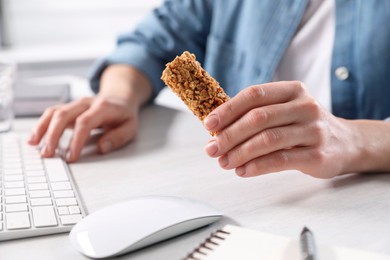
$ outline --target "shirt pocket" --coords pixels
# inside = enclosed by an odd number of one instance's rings
[[[221,86],[229,96],[233,96],[239,92],[242,87],[241,85],[243,81],[241,75],[245,57],[243,52],[237,49],[233,44],[223,41],[215,36],[214,35],[210,35],[207,40],[206,53],[204,64],[205,68],[211,76],[212,76],[219,82]]]

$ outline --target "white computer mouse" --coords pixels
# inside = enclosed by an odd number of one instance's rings
[[[69,235],[72,244],[76,250],[89,257],[96,258],[103,258],[117,256],[164,240],[187,232],[215,222],[223,216],[222,212],[205,203],[192,199],[168,196],[146,196],[136,198],[104,208],[87,216],[74,226]]]

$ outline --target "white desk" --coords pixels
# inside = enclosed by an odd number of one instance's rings
[[[86,208],[90,213],[107,206],[139,195],[161,194],[192,197],[208,202],[220,209],[226,214],[226,218],[214,225],[122,257],[119,259],[180,259],[200,243],[209,232],[228,222],[259,230],[296,238],[305,224],[313,230],[319,243],[329,244],[390,254],[390,174],[373,174],[344,176],[330,180],[320,180],[292,171],[245,179],[237,177],[233,171],[225,171],[219,168],[216,160],[208,157],[204,151],[204,146],[210,137],[199,121],[190,114],[162,107],[153,106],[144,110],[137,140],[124,148],[105,156],[94,155],[85,157],[70,166]],[[49,236],[4,242],[0,242],[0,259],[88,259],[74,250],[69,243],[67,234]],[[34,120],[18,120],[15,126],[16,130],[28,131]]]

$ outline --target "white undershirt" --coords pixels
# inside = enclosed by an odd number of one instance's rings
[[[330,79],[331,58],[333,47],[335,28],[334,0],[310,0],[307,8],[300,24],[290,44],[280,62],[276,70],[273,81],[290,80],[300,80],[304,83],[309,93],[327,109],[331,112]]]

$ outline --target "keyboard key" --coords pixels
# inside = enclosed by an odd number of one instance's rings
[[[15,164],[19,164],[21,163],[20,154],[13,154],[15,155],[6,154],[8,155],[3,157],[3,161],[7,161],[5,162]]]
[[[37,206],[52,205],[52,201],[51,198],[32,198],[34,199],[30,199],[31,206]]]
[[[70,190],[71,188],[71,186],[69,182],[55,182],[57,183],[52,183],[51,186],[53,191],[62,190]]]
[[[19,229],[30,228],[31,226],[29,216],[30,215],[26,212],[19,212],[17,213],[12,213],[6,214],[6,226],[8,230]]]
[[[32,211],[33,221],[35,227],[42,227],[57,226],[58,224],[54,210],[53,206],[45,206],[41,207],[32,207]]]
[[[23,188],[15,188],[13,189],[5,189],[5,194],[6,196],[21,195],[25,195],[26,193],[25,189]]]
[[[20,168],[9,168],[11,169],[4,168],[4,174],[7,175],[12,175],[16,174],[18,175],[23,174],[23,170]]]
[[[23,179],[23,175],[7,175],[5,176],[4,177],[4,181],[23,181],[24,177]]]
[[[3,143],[3,154],[4,158],[10,157],[14,157],[20,154],[19,147],[16,145],[10,145]]]
[[[4,187],[7,188],[24,188],[25,186],[24,187],[24,182],[22,181],[16,181],[14,182],[4,182]]]
[[[46,183],[41,183],[37,184],[28,184],[28,188],[30,191],[33,190],[48,190],[48,184]]]
[[[75,196],[73,191],[69,190],[65,190],[61,191],[55,191],[53,192],[54,198],[74,198]]]
[[[9,170],[13,169],[17,169],[22,170],[22,164],[20,163],[13,163],[5,162],[3,168],[5,169],[9,169]]]
[[[77,202],[75,198],[64,198],[62,199],[56,199],[56,203],[58,207],[63,206],[70,206],[77,205]]]
[[[58,210],[58,214],[61,215],[69,215],[69,211],[68,207],[59,207],[57,208]]]
[[[43,165],[39,164],[27,164],[29,165],[25,165],[25,170],[27,171],[31,171],[44,170]]]
[[[51,182],[66,181],[68,181],[68,179],[63,162],[60,158],[46,158],[45,157],[44,162],[47,172],[48,176]]]
[[[5,197],[5,203],[8,204],[22,203],[26,203],[27,201],[26,196],[9,196]]]
[[[37,146],[32,146],[25,144],[23,144],[22,147],[23,153],[24,155],[27,154],[25,155],[30,154],[39,154],[39,150]]]
[[[42,164],[42,162],[41,157],[39,153],[37,154],[33,154],[33,153],[31,154],[23,154],[23,158],[25,162],[24,164],[26,165],[29,164]]]
[[[39,155],[33,156],[28,156],[24,155],[24,165],[42,165],[42,161]]]
[[[46,177],[28,177],[27,180],[28,183],[46,183]]]
[[[60,216],[61,223],[64,225],[70,225],[75,224],[82,219],[82,215],[78,214],[80,215],[74,215]]]
[[[77,206],[71,206],[69,207],[68,207],[70,214],[80,214],[81,212],[79,207]]]
[[[26,176],[32,176],[30,177],[39,176],[45,176],[45,172],[42,170],[36,170],[32,171],[26,170]]]
[[[27,211],[28,209],[28,208],[27,204],[9,204],[11,205],[6,205],[5,208],[5,212],[16,212]]]
[[[39,198],[50,197],[50,192],[47,190],[40,190],[36,191],[31,191],[29,192],[30,198]]]

